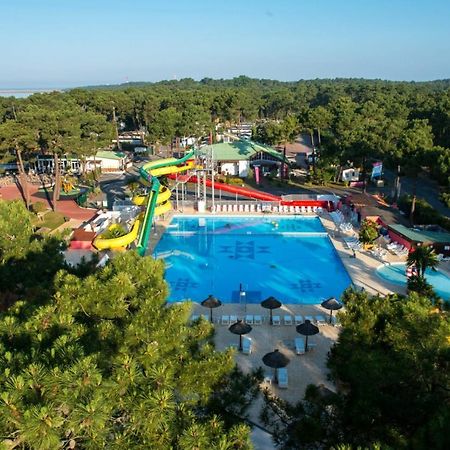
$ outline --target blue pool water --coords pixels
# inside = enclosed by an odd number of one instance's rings
[[[385,265],[378,268],[377,272],[380,277],[392,283],[405,286],[407,282],[406,271],[406,266],[403,262],[398,264]],[[437,270],[438,271],[427,270],[425,273],[425,277],[430,284],[431,284],[438,295],[445,300],[450,300],[450,278],[443,273]]]
[[[175,216],[155,249],[154,257],[164,259],[166,266],[166,279],[170,286],[169,301],[181,301],[187,299],[199,302],[212,293],[225,303],[258,303],[269,296],[276,296],[282,303],[299,304],[315,304],[330,296],[340,297],[342,292],[352,283],[319,219],[315,217],[291,217],[287,216],[255,217],[211,217]]]

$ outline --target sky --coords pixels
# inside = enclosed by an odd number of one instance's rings
[[[2,43],[0,57],[0,88],[57,88],[99,84],[116,84],[131,81],[153,81],[187,78],[230,78],[241,75],[290,81],[302,79],[356,77],[419,81],[450,78],[450,0],[184,0],[0,0],[0,39]]]

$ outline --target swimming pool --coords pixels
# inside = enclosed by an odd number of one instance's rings
[[[402,263],[396,263],[398,264],[384,265],[377,268],[377,274],[382,278],[394,284],[406,286],[407,280],[406,273],[406,264]],[[445,300],[450,300],[450,278],[438,270],[434,271],[428,269],[425,274],[425,278],[433,287],[437,294]]]
[[[322,225],[318,217],[272,216],[268,217],[186,216],[174,216],[166,231],[154,251],[154,258],[164,259],[166,266],[166,280],[170,286],[169,301],[181,301],[187,299],[199,302],[212,293],[225,303],[258,303],[269,296],[274,296],[284,303],[295,304],[315,304],[330,296],[339,298],[344,290],[351,284],[351,280]]]

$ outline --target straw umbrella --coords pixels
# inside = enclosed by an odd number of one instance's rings
[[[341,309],[343,306],[343,304],[339,302],[336,298],[332,297],[331,297],[321,303],[321,306],[326,309],[330,310],[330,317],[329,322],[331,325],[332,321],[332,315],[333,311]]]
[[[308,336],[314,335],[319,333],[319,328],[310,322],[310,320],[305,320],[305,322],[301,324],[297,325],[296,330],[299,333],[305,336],[306,336],[305,351],[306,353],[308,350]]]
[[[275,376],[277,373],[277,369],[285,367],[289,364],[290,360],[287,356],[282,353],[277,349],[276,349],[272,352],[270,352],[264,355],[262,359],[264,364],[267,366],[275,369]]]
[[[229,330],[231,333],[239,335],[239,351],[242,351],[242,335],[248,334],[252,329],[252,327],[248,324],[242,320],[238,320],[238,321],[232,324],[229,328]]]
[[[215,308],[222,306],[222,302],[211,294],[210,294],[206,299],[201,302],[201,305],[205,307],[210,309],[210,322],[213,323],[212,309]]]
[[[273,325],[273,318],[272,320],[273,309],[281,308],[282,304],[282,303],[274,297],[272,296],[271,296],[261,302],[262,307],[270,310],[270,325]]]

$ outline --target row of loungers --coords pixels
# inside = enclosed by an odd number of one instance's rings
[[[320,214],[324,211],[322,207],[312,206],[292,206],[282,205],[278,206],[266,205],[257,203],[257,204],[252,203],[250,204],[223,204],[225,205],[216,204],[212,210],[212,212],[218,212],[216,213],[225,212],[229,213],[240,212],[271,213],[294,214]]]
[[[307,320],[317,325],[324,325],[327,323],[325,317],[322,315],[294,315],[296,316],[286,315],[282,316],[276,315],[272,315],[272,322],[274,326],[288,325],[298,325]],[[270,324],[270,318],[262,315],[252,315],[248,314],[241,318],[247,323],[251,325],[262,325],[263,323]],[[221,318],[217,319],[217,323],[224,325],[230,325],[238,321],[238,315],[222,315]],[[191,319],[192,321],[196,320],[201,316],[208,321],[209,317],[205,313],[200,315],[192,315]]]

